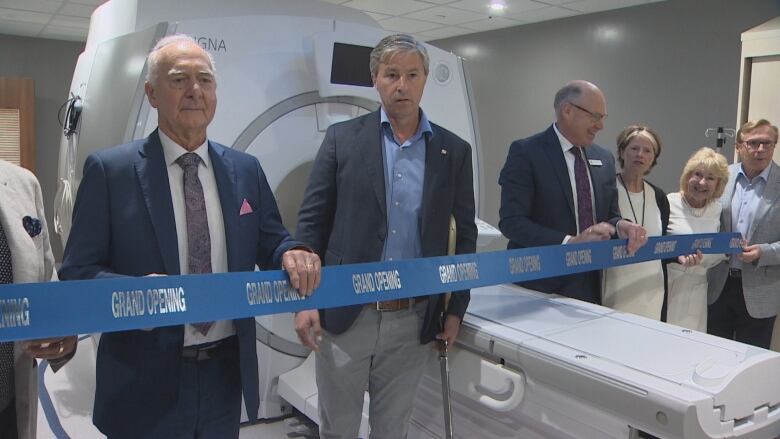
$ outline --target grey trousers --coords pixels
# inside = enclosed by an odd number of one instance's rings
[[[323,330],[323,339],[316,357],[316,378],[319,397],[320,439],[354,439],[358,437],[365,391],[369,391],[370,400],[369,413],[370,439],[401,439],[406,437],[414,398],[425,366],[435,355],[430,346],[419,344],[419,335],[427,303],[423,301],[406,310],[390,312],[378,312],[369,305],[364,307],[354,324],[346,332],[336,335]]]

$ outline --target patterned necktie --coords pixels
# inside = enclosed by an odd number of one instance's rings
[[[177,164],[183,168],[184,197],[185,201],[188,250],[188,268],[190,274],[212,273],[211,261],[211,247],[204,195],[202,186],[198,176],[198,167],[201,161],[200,156],[195,153],[185,153],[177,159]],[[214,322],[204,322],[192,324],[199,332],[205,336]]]
[[[14,398],[14,346],[13,342],[2,342],[0,345],[0,411],[4,410]],[[9,284],[13,282],[11,251],[2,224],[0,224],[0,284]]]
[[[583,231],[594,224],[593,209],[592,205],[591,190],[587,168],[584,160],[582,156],[582,152],[581,148],[575,146],[570,149],[575,158],[574,165],[574,169],[577,197],[577,214],[579,226],[579,233]]]

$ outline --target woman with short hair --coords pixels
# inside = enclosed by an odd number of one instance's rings
[[[647,237],[665,235],[669,216],[669,205],[664,191],[646,181],[645,177],[656,164],[661,151],[660,137],[646,125],[629,125],[617,136],[617,154],[621,170],[616,177],[619,206],[622,217],[642,226],[647,232]],[[617,310],[660,320],[665,290],[665,277],[661,260],[652,260],[650,261],[610,268],[604,271],[604,289],[602,295],[602,304]]]

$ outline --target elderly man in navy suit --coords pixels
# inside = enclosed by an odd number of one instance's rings
[[[300,212],[296,238],[308,244],[330,265],[447,255],[450,217],[454,217],[457,231],[455,253],[475,252],[477,234],[472,177],[471,147],[451,132],[429,121],[419,105],[428,74],[429,57],[424,46],[409,35],[385,36],[371,52],[370,71],[381,100],[381,108],[376,112],[329,127],[314,164]],[[454,293],[444,316],[444,294],[372,303],[362,306],[299,312],[295,318],[299,336],[306,345],[316,349],[316,377],[319,393],[320,437],[324,439],[354,439],[358,434],[366,388],[370,396],[369,420],[372,438],[405,438],[413,399],[425,365],[433,351],[426,345],[434,339],[454,341],[469,300],[468,292]]]
[[[581,80],[575,80],[568,83],[555,94],[554,105],[556,121],[545,131],[511,144],[506,162],[500,174],[501,198],[499,229],[509,240],[508,249],[604,240],[617,236],[628,239],[627,251],[632,254],[647,242],[646,231],[640,226],[621,218],[616,188],[614,159],[609,151],[593,143],[607,116],[605,95],[595,84]],[[523,283],[526,287],[543,292],[559,294],[594,303],[601,303],[601,272],[588,272],[580,274],[550,278]]]
[[[283,226],[277,206],[259,162],[253,157],[208,140],[206,130],[216,111],[216,80],[212,58],[194,40],[182,34],[162,39],[148,55],[148,74],[145,90],[150,103],[158,112],[158,128],[148,138],[94,153],[87,159],[75,206],[72,227],[59,276],[65,280],[165,274],[184,274],[285,268],[299,293],[309,295],[319,282],[320,263],[318,256],[291,239]],[[98,348],[94,424],[110,438],[238,438],[242,393],[250,421],[256,418],[259,402],[254,318],[109,333],[103,334]],[[219,291],[214,291],[214,300],[219,300]]]

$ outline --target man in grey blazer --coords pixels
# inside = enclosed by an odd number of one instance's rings
[[[45,282],[57,278],[45,220],[40,186],[34,175],[25,169],[7,162],[0,160],[0,284],[13,283]],[[47,359],[55,372],[74,355],[77,341],[75,336],[23,342],[0,342],[0,415],[0,438],[32,439],[36,437],[37,411],[37,364],[35,358]]]
[[[429,121],[419,105],[428,73],[428,56],[424,46],[408,35],[391,35],[379,42],[370,57],[370,71],[382,104],[380,111],[330,126],[315,161],[300,212],[296,238],[312,247],[323,258],[325,266],[443,255],[447,253],[449,220],[453,215],[457,229],[455,253],[475,252],[477,234],[472,177],[471,148],[464,140]],[[320,435],[323,439],[344,438],[353,439],[358,436],[365,390],[369,389],[371,438],[401,438],[406,436],[413,398],[425,364],[434,351],[426,345],[435,339],[453,342],[469,301],[468,291],[453,294],[443,320],[444,295],[427,296],[341,308],[300,312],[296,316],[296,329],[303,343],[316,350],[316,377],[319,393]]]
[[[721,231],[740,232],[745,242],[742,253],[733,255],[727,260],[709,270],[708,275],[708,333],[765,348],[770,346],[774,323],[780,304],[780,191],[780,168],[772,161],[773,151],[778,139],[778,129],[765,119],[745,123],[738,131],[736,149],[741,162],[729,166],[729,180],[722,197]]]

